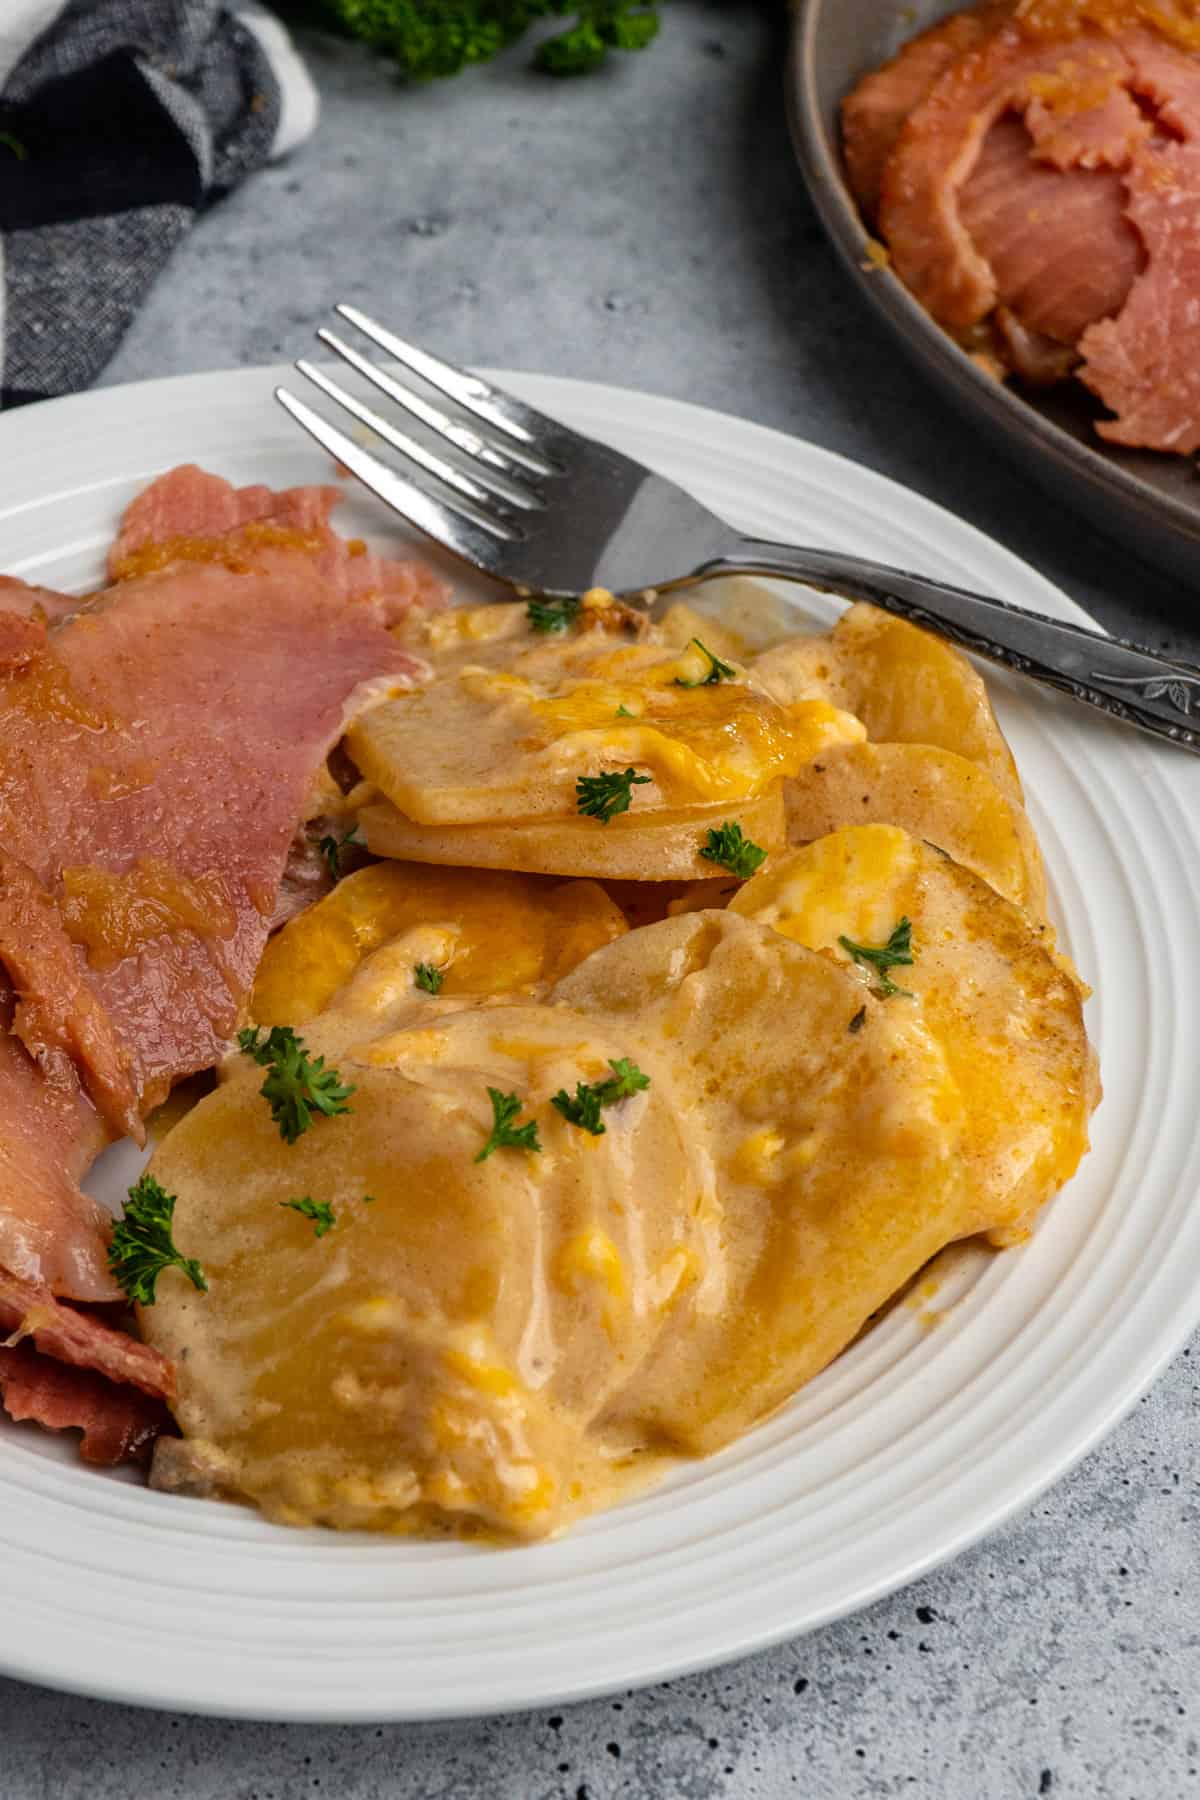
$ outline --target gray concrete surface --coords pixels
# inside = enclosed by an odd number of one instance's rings
[[[1143,569],[1026,483],[919,383],[841,280],[796,177],[781,116],[779,27],[767,7],[674,0],[659,47],[579,86],[550,84],[526,71],[523,55],[450,84],[407,93],[359,51],[313,34],[303,38],[326,105],[319,139],[215,210],[194,232],[106,376],[114,381],[295,356],[335,296],[359,301],[456,357],[613,381],[700,401],[816,440],[906,481],[1004,540],[1114,626],[1200,659],[1194,598]],[[945,1569],[856,1618],[723,1671],[563,1711],[441,1728],[311,1729],[227,1724],[149,1715],[0,1682],[0,1800],[599,1800],[630,1797],[970,1800],[1177,1800],[1200,1791],[1200,1553],[1195,1363],[1187,1351],[1111,1439],[1030,1513]]]

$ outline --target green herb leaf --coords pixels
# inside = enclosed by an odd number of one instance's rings
[[[637,716],[622,704],[618,707],[615,717],[621,717],[631,718]]]
[[[570,12],[576,21],[566,30],[540,44],[533,58],[537,67],[556,75],[575,75],[594,69],[610,50],[638,51],[652,41],[658,27],[657,9],[642,0],[291,0],[291,9],[332,22],[393,58],[410,81],[449,76],[490,58],[521,37],[537,20]]]
[[[147,1172],[129,1190],[123,1218],[115,1225],[108,1253],[108,1267],[131,1302],[147,1306],[155,1304],[157,1278],[166,1269],[177,1266],[199,1292],[208,1292],[208,1284],[198,1260],[185,1258],[173,1243],[172,1224],[176,1200]]]
[[[530,600],[527,605],[527,615],[530,626],[537,632],[545,634],[564,633],[576,622],[581,600],[577,597],[567,597],[561,599],[545,601]]]
[[[25,145],[12,133],[5,131],[0,131],[0,145],[8,149],[20,161],[28,161],[29,153]]]
[[[532,1120],[520,1125],[513,1124],[525,1103],[514,1093],[506,1095],[497,1089],[489,1086],[487,1090],[493,1108],[493,1128],[484,1146],[474,1159],[475,1163],[481,1163],[499,1148],[516,1148],[539,1152],[542,1147],[539,1140],[537,1122]]]
[[[609,772],[593,777],[580,777],[576,784],[577,808],[581,814],[597,818],[602,824],[606,824],[615,816],[630,810],[633,785],[649,784],[651,777],[637,774],[634,768],[630,767],[621,772]]]
[[[360,836],[357,824],[342,838],[338,839],[330,834],[320,838],[318,846],[319,852],[325,860],[334,883],[341,879],[341,853],[347,846],[362,845],[364,841]]]
[[[270,1071],[259,1090],[270,1106],[271,1114],[285,1142],[292,1144],[308,1129],[315,1113],[329,1117],[353,1110],[345,1103],[355,1090],[351,1085],[343,1085],[337,1069],[325,1069],[324,1057],[310,1058],[303,1040],[289,1027],[272,1027],[262,1043],[258,1028],[239,1031],[237,1041],[242,1052]]]
[[[911,921],[906,917],[902,917],[883,946],[866,946],[858,944],[843,935],[838,938],[839,945],[856,962],[873,967],[881,977],[876,993],[884,998],[896,995],[915,997],[910,991],[902,988],[892,980],[889,971],[894,966],[912,966],[914,962],[911,940]]]
[[[719,828],[708,828],[706,844],[698,851],[701,857],[727,869],[740,880],[749,879],[766,859],[768,852],[743,835],[740,824],[735,821],[726,821]]]
[[[419,962],[414,968],[414,982],[416,987],[432,995],[438,995],[444,980],[444,972],[433,965]]]
[[[590,1084],[577,1083],[573,1098],[562,1088],[552,1098],[551,1103],[567,1122],[595,1136],[604,1135],[606,1128],[601,1119],[602,1110],[649,1087],[650,1080],[631,1059],[623,1058],[609,1062],[614,1075],[601,1082]]]
[[[697,681],[689,681],[681,677],[676,677],[675,684],[687,688],[716,684],[727,679],[737,680],[737,670],[731,665],[723,661],[707,648],[697,636],[690,641],[708,659],[709,667],[708,672]]]
[[[334,1229],[337,1217],[330,1203],[313,1201],[310,1197],[304,1196],[287,1200],[278,1204],[282,1208],[291,1210],[314,1222],[314,1237],[320,1239]]]

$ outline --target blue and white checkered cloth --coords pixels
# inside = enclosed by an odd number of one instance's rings
[[[297,145],[315,126],[318,102],[310,80],[279,21],[242,0],[0,0],[0,407],[85,388],[110,359],[151,285],[199,211],[258,168]]]

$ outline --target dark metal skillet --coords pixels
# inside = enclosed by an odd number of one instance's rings
[[[838,144],[838,103],[861,76],[880,65],[906,40],[961,6],[963,0],[914,0],[904,7],[887,0],[798,0],[786,75],[790,122],[796,151],[816,208],[854,283],[891,327],[906,350],[961,408],[984,424],[1008,453],[1097,525],[1173,576],[1200,580],[1200,481],[1194,460],[1105,446],[1092,430],[1093,419],[1105,416],[1078,383],[1037,395],[998,382],[982,370],[926,313],[892,272],[873,263],[868,254],[869,238],[843,174]]]

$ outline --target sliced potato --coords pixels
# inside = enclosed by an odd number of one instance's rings
[[[928,745],[891,742],[837,746],[811,763],[785,785],[789,842],[801,845],[852,824],[891,823],[933,844],[986,879],[1000,893],[1040,921],[1046,909],[1045,877],[1038,845],[1023,807],[997,784],[984,767],[953,752]]]
[[[711,1172],[697,1215],[705,1259],[689,1312],[671,1319],[652,1357],[608,1409],[607,1419],[694,1453],[712,1452],[779,1404],[854,1338],[868,1317],[944,1244],[972,1229],[973,1205],[964,1188],[959,1155],[963,1108],[944,1056],[914,1009],[902,1011],[873,1000],[850,971],[794,945],[782,956],[778,937],[730,912],[700,912],[648,927],[594,954],[556,987],[552,999],[600,1020],[607,1035],[671,1047],[684,1131]],[[662,1199],[646,1194],[641,1203],[655,1211]]]
[[[680,650],[649,643],[628,643],[596,629],[529,649],[505,669],[473,665],[370,710],[352,724],[345,743],[360,771],[410,820],[429,827],[577,816],[577,781],[633,765],[646,780],[636,789],[635,810],[641,814],[757,798],[829,744],[864,736],[860,723],[819,700],[783,707],[731,664],[723,674],[696,642]]]
[[[995,717],[983,680],[964,655],[945,641],[879,609],[862,603],[851,606],[827,636],[794,639],[765,652],[751,663],[752,674],[782,703],[819,698],[860,718],[871,741],[927,744],[956,752],[986,769],[1005,793],[1023,799],[1014,759]]]
[[[768,851],[781,849],[786,840],[782,783],[754,800],[677,810],[629,811],[605,823],[580,816],[440,827],[417,824],[386,800],[366,804],[358,815],[369,848],[377,855],[418,862],[650,882],[711,879],[714,866],[700,855],[710,829],[727,822],[739,822],[744,834]]]
[[[966,1107],[968,1124],[961,1153],[973,1197],[969,1229],[1006,1244],[1023,1238],[1039,1208],[1073,1173],[1088,1145],[1087,1121],[1100,1093],[1083,1019],[1081,983],[1047,944],[1048,928],[1037,926],[976,874],[893,826],[869,825],[838,831],[775,861],[734,896],[729,910],[773,926],[778,932],[855,967],[843,940],[868,949],[885,945],[904,918],[911,923],[912,965],[893,968],[891,979],[916,999],[897,994],[885,1001],[889,1012],[911,1011],[924,1019],[942,1047]],[[870,962],[858,968],[864,993],[885,984]]]
[[[251,1016],[261,1024],[297,1024],[324,1010],[355,973],[363,959],[389,941],[422,927],[443,927],[447,942],[441,955],[431,950],[435,962],[445,961],[441,991],[449,996],[508,993],[557,980],[586,955],[628,929],[620,908],[593,881],[557,882],[493,870],[433,868],[421,863],[388,862],[369,866],[345,878],[327,897],[290,922],[269,941],[260,963],[251,1000]]]

